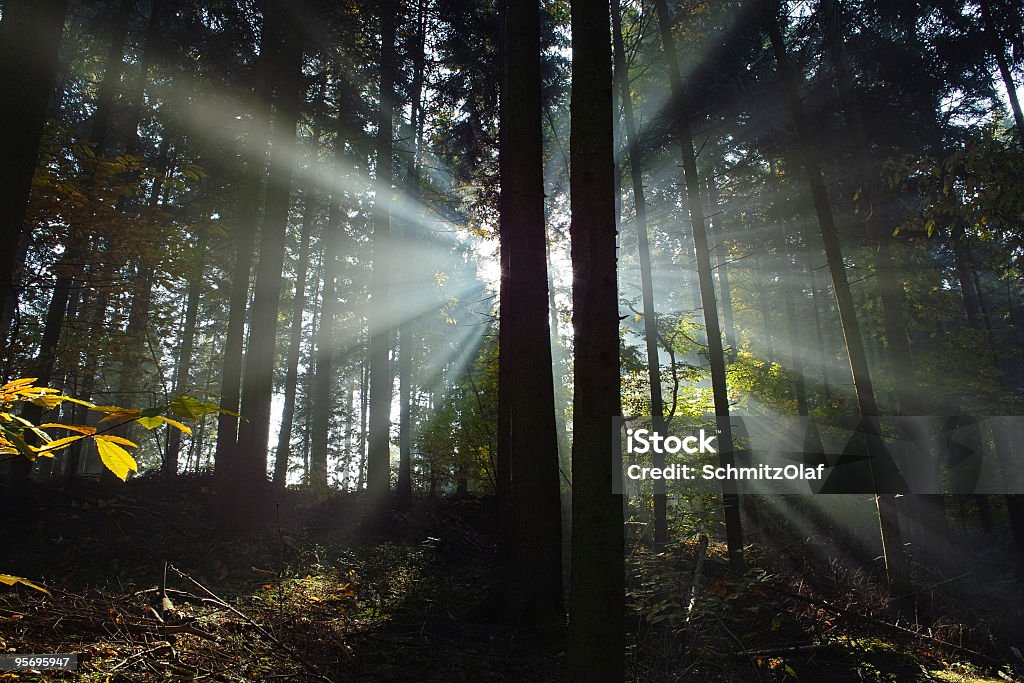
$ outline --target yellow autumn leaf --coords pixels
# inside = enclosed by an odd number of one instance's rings
[[[94,439],[106,441],[125,446],[137,448],[137,444],[123,437],[110,434],[97,434]]]
[[[165,424],[173,426],[183,432],[190,435],[192,434],[191,429],[185,425],[173,419],[157,415],[159,416],[144,416],[134,420],[145,428],[151,430]]]
[[[88,425],[73,425],[57,423],[45,423],[38,426],[42,428],[57,428],[64,429],[86,435],[91,435],[96,433],[96,428]]]
[[[20,378],[12,381],[0,386],[0,391],[4,392],[11,391],[18,388],[30,385],[38,380],[38,378]]]
[[[33,397],[29,399],[31,403],[47,409],[52,409],[60,405],[63,400],[63,396],[47,394]]]
[[[119,445],[110,440],[95,437],[97,448],[102,462],[113,474],[122,480],[126,480],[129,471],[138,472],[137,464],[133,457],[123,448]]]
[[[126,421],[134,420],[142,416],[142,411],[138,410],[123,409],[119,409],[119,411],[113,412],[109,412],[106,416],[99,420],[99,424],[107,421],[120,419]]]
[[[76,441],[77,441],[87,437],[84,435],[76,435],[55,440],[48,443],[42,447],[29,446],[32,450],[38,453],[43,454],[64,448]]]
[[[173,426],[179,430],[189,435],[193,434],[192,433],[191,429],[187,426],[182,423],[170,418],[160,416],[161,420],[171,426]]]
[[[97,407],[93,403],[83,400],[68,396],[64,396],[63,399],[79,405],[81,405],[91,409],[95,409]]]
[[[49,591],[27,579],[11,575],[4,574],[0,574],[0,583],[9,586],[13,586],[19,584],[32,588],[45,594],[50,595]]]

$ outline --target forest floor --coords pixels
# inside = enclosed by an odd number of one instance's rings
[[[360,496],[288,493],[273,524],[250,540],[222,540],[214,533],[202,479],[185,479],[173,487],[142,477],[112,494],[84,484],[72,495],[41,489],[30,507],[4,513],[2,572],[44,584],[49,595],[21,585],[0,590],[0,653],[77,653],[78,672],[0,672],[0,681],[154,682],[159,681],[558,681],[564,674],[564,645],[498,626],[489,607],[497,581],[493,512],[487,499],[419,500],[411,512],[370,515]],[[898,616],[868,575],[813,556],[807,543],[748,548],[749,570],[740,577],[727,572],[724,547],[690,538],[656,554],[635,547],[627,559],[629,681],[925,681],[962,682],[1015,681],[1024,667],[1024,597],[1004,559],[971,555],[977,569],[962,576],[929,576]],[[161,603],[161,586],[172,604]]]

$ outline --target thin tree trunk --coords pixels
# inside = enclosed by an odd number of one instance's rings
[[[718,191],[713,167],[708,170],[707,181],[707,190],[709,210],[715,216],[712,220],[714,232],[718,234],[718,240],[715,250],[721,301],[724,332],[725,336],[728,360],[735,361],[738,350],[737,339],[732,302],[731,288],[729,275],[730,267],[728,260],[728,242],[725,238],[726,233],[724,216],[724,208],[720,206]]]
[[[173,388],[174,395],[180,395],[188,384],[191,372],[192,359],[203,279],[202,275],[206,252],[205,239],[200,238],[196,250],[196,262],[190,274],[186,300],[184,325],[181,334]],[[181,438],[181,431],[169,428],[164,461],[164,475],[172,479],[177,475]],[[193,438],[193,444],[197,438]],[[198,466],[198,454],[196,461]]]
[[[880,482],[895,480],[898,476],[872,419],[878,415],[877,403],[869,372],[863,340],[846,272],[835,222],[821,170],[821,166],[811,127],[799,96],[798,77],[789,60],[777,14],[778,0],[769,0],[766,4],[765,22],[796,131],[802,160],[819,224],[849,358],[860,415],[866,419],[863,424],[867,442],[871,475],[877,492]],[[897,592],[905,585],[908,575],[898,514],[894,506],[894,498],[889,495],[876,495],[885,566],[891,589]]]
[[[989,40],[989,48],[995,57],[1007,93],[1020,142],[1024,147],[1024,116],[1019,99],[1016,92],[1016,87],[1010,67],[1006,57],[1003,39],[1000,35],[992,16],[989,0],[980,0],[980,4],[986,36]]]
[[[708,341],[708,353],[716,419],[718,427],[719,459],[723,467],[733,465],[734,449],[730,422],[724,351],[710,262],[710,256],[694,146],[688,115],[684,106],[682,80],[666,0],[655,0],[663,48],[668,63],[677,135],[681,150],[685,189],[694,242],[700,292]],[[725,481],[723,485],[723,502],[730,567],[737,572],[743,570],[743,534],[739,511],[739,501],[734,482]]]
[[[143,104],[145,96],[145,89],[150,69],[156,60],[157,45],[160,35],[160,17],[163,0],[153,0],[142,54],[139,60],[138,72],[129,101],[129,110],[126,117],[125,134],[127,135],[126,154],[134,155],[138,150],[140,140],[138,130],[142,114]]]
[[[612,0],[612,15],[614,59],[614,70],[624,115],[624,124],[628,151],[630,176],[634,201],[639,263],[640,267],[644,330],[651,409],[654,431],[662,434],[666,431],[664,403],[661,381],[658,347],[658,326],[655,308],[647,219],[646,200],[643,186],[639,144],[631,97],[623,43],[620,4],[619,0]],[[654,548],[662,548],[668,539],[667,516],[667,501],[664,479],[654,481]],[[655,453],[653,467],[664,467],[664,453]]]
[[[298,378],[298,370],[301,348],[303,314],[305,310],[306,299],[305,295],[314,209],[314,196],[312,191],[307,188],[304,199],[300,237],[300,245],[297,257],[295,289],[292,309],[291,330],[286,358],[285,399],[275,455],[273,482],[274,489],[283,490],[287,481],[292,425],[294,419]]]
[[[360,366],[360,455],[357,478],[357,491],[363,491],[365,483],[368,447],[367,431],[368,427],[368,413],[369,399],[368,395],[369,381],[369,372],[367,360],[364,358]]]
[[[399,327],[399,397],[400,401],[399,424],[399,471],[396,490],[398,508],[404,510],[412,504],[412,434],[410,404],[412,387],[413,311],[406,311]],[[413,60],[413,78],[410,93],[410,114],[406,155],[405,194],[409,206],[417,206],[419,191],[419,121],[426,60],[426,0],[418,0],[416,22],[417,29]],[[410,250],[417,238],[415,222],[407,219],[403,223],[403,240],[405,249]],[[406,275],[406,289],[419,286],[413,270],[412,276]],[[409,300],[413,300],[412,291],[408,291]]]
[[[609,421],[621,412],[620,397],[615,193],[613,137],[611,51],[608,4],[576,1],[571,4],[572,52],[572,82],[570,160],[571,214],[570,230],[573,277],[574,373],[572,549],[568,661],[571,682],[622,681],[625,676],[625,608],[623,514],[621,499],[612,493],[613,436]]]
[[[331,195],[324,237],[322,302],[317,332],[314,336],[315,346],[315,370],[313,382],[311,413],[310,458],[308,480],[310,486],[318,490],[326,490],[328,483],[327,463],[328,459],[328,445],[333,402],[332,395],[336,373],[335,369],[337,320],[339,311],[340,259],[344,234],[342,202],[342,194],[340,188]],[[336,113],[335,158],[339,164],[345,164],[345,145],[347,133],[343,110]]]
[[[369,318],[369,341],[370,391],[367,482],[370,495],[380,504],[390,492],[390,416],[394,381],[389,356],[393,343],[394,329],[390,298],[391,222],[391,203],[392,199],[395,78],[396,69],[395,36],[396,0],[384,0],[380,5],[381,35],[380,86],[375,184],[373,244],[373,269]]]

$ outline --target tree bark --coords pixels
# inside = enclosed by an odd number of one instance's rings
[[[695,249],[700,294],[706,328],[713,397],[718,428],[719,459],[723,467],[734,464],[734,450],[729,414],[725,359],[713,280],[702,199],[692,133],[684,101],[682,81],[666,0],[655,0],[663,49],[668,65],[677,136],[681,150],[685,189]],[[730,567],[735,571],[743,571],[743,534],[739,511],[739,499],[734,482],[725,481],[723,485],[723,502]]]
[[[571,217],[570,230],[573,279],[574,369],[574,414],[572,516],[572,549],[568,662],[571,682],[622,681],[625,675],[625,608],[623,515],[621,499],[612,493],[613,445],[612,418],[620,413],[620,390],[616,243],[615,170],[613,145],[611,47],[607,4],[578,0],[571,3],[572,53],[572,79],[570,161]]]
[[[765,4],[765,28],[770,40],[797,135],[799,148],[819,225],[849,359],[860,415],[866,419],[862,424],[867,444],[872,482],[893,478],[891,460],[871,419],[879,415],[868,367],[864,344],[846,272],[834,217],[821,171],[821,165],[811,126],[799,95],[798,77],[789,59],[778,19],[778,0],[768,0]],[[898,514],[894,506],[894,498],[889,495],[876,495],[885,566],[891,589],[898,593],[905,586],[908,575]]]
[[[738,352],[737,337],[733,311],[730,279],[729,275],[730,269],[725,223],[723,215],[725,210],[719,203],[719,196],[715,177],[714,168],[710,168],[707,175],[707,190],[709,210],[715,215],[711,222],[718,239],[714,250],[716,254],[716,267],[718,275],[723,324],[726,344],[726,351],[729,361],[735,361]]]
[[[120,0],[120,5],[110,25],[108,50],[104,74],[98,90],[95,113],[93,117],[90,138],[97,156],[106,154],[110,123],[116,90],[120,83],[124,65],[123,59],[124,45],[130,17],[135,0]]]
[[[268,444],[273,386],[277,324],[296,139],[296,127],[302,95],[302,48],[295,21],[282,2],[274,8],[273,20],[281,22],[281,37],[273,58],[276,89],[274,129],[268,185],[260,242],[260,256],[256,270],[250,325],[244,364],[244,378],[239,411],[243,418],[239,425],[233,476],[235,497],[228,525],[235,530],[243,530],[258,522],[266,484]]]
[[[313,192],[307,188],[304,199],[300,232],[300,243],[297,259],[295,288],[292,309],[291,330],[286,357],[285,399],[275,455],[273,485],[275,489],[282,490],[286,487],[292,428],[295,412],[298,377],[298,368],[301,350],[303,314],[305,310],[306,298],[305,292],[310,255],[310,245],[315,204]]]
[[[369,312],[369,417],[367,486],[370,496],[380,504],[390,492],[390,418],[394,380],[389,356],[393,345],[394,329],[390,298],[391,212],[393,175],[394,109],[396,68],[395,41],[396,34],[395,17],[397,8],[395,0],[384,0],[380,5],[381,37],[380,82],[374,205],[373,214],[373,270],[371,290],[371,308]]]
[[[540,40],[540,8],[536,0],[508,0],[504,17],[505,46],[501,108],[501,143],[504,159],[501,171],[500,225],[508,266],[506,301],[500,325],[506,330],[498,362],[516,370],[506,372],[509,421],[509,450],[511,465],[511,565],[506,568],[505,621],[518,626],[560,627],[565,618],[562,590],[560,492],[548,307],[548,287],[543,172],[541,45]]]
[[[189,276],[188,288],[186,297],[185,316],[181,337],[178,346],[179,350],[173,386],[174,395],[180,395],[189,383],[191,372],[192,360],[203,280],[203,267],[205,263],[206,240],[201,236],[196,247],[196,262]],[[177,474],[181,441],[181,431],[171,428],[168,433],[164,462],[164,475],[169,478],[174,478]]]
[[[343,239],[342,194],[340,189],[336,189],[331,196],[328,212],[328,219],[324,234],[322,303],[320,309],[320,319],[315,336],[315,366],[313,382],[313,402],[311,406],[310,463],[307,477],[309,486],[317,490],[324,491],[328,488],[328,458],[330,425],[333,403],[332,395],[336,372],[336,337],[339,306],[340,259]],[[335,159],[340,163],[345,161],[345,146],[347,129],[343,122],[343,113],[340,109],[337,114],[335,144]]]
[[[666,430],[664,403],[661,381],[658,345],[658,325],[655,309],[647,219],[646,200],[643,186],[638,137],[632,104],[622,34],[620,0],[613,0],[611,9],[613,30],[614,72],[624,116],[624,122],[631,183],[634,200],[639,266],[640,264],[643,317],[651,411],[654,431],[664,434]],[[654,548],[662,548],[668,539],[665,480],[659,479],[654,481]],[[664,467],[664,454],[657,453],[652,466]]]
[[[15,305],[15,282],[25,254],[16,247],[21,243],[26,213],[49,101],[57,68],[59,51],[67,8],[67,0],[6,0],[0,28],[0,160],[0,237],[0,295],[0,333],[6,334]]]
[[[218,421],[215,460],[214,488],[223,505],[222,513],[226,515],[237,443],[239,419],[235,414],[239,410],[246,321],[252,266],[255,259],[254,247],[258,236],[258,205],[267,153],[272,82],[271,54],[274,50],[275,30],[269,16],[274,4],[268,2],[262,25],[260,54],[254,69],[252,122],[245,147],[249,160],[238,198],[239,214],[233,237],[235,256],[229,300],[228,324],[224,340],[220,390],[220,407],[222,411],[217,417]]]
[[[412,418],[411,414],[412,376],[413,327],[414,311],[406,311],[398,329],[399,343],[399,397],[400,401],[399,424],[399,470],[396,491],[397,506],[402,510],[408,509],[412,501]],[[419,191],[419,154],[421,130],[419,124],[426,63],[426,0],[418,0],[416,14],[416,42],[413,55],[413,77],[410,92],[410,113],[406,146],[405,195],[409,207],[417,206]],[[407,219],[403,221],[403,238],[405,250],[412,250],[417,239],[415,221]],[[412,288],[420,286],[414,268],[406,278],[408,300],[414,300]]]

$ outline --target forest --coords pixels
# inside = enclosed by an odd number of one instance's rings
[[[0,0],[0,679],[27,681],[526,681],[530,682],[833,681],[984,683],[1024,681],[1024,474],[1015,459],[1024,443],[1024,90],[1024,5],[1010,0]]]

